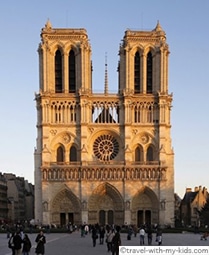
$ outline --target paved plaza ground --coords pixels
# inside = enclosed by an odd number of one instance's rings
[[[47,242],[45,246],[46,252],[45,250],[45,255],[99,255],[108,254],[106,244],[99,245],[97,239],[97,245],[93,248],[92,241],[90,234],[85,237],[81,237],[79,232],[75,232],[71,234],[64,233],[60,234],[55,233],[45,234]],[[200,234],[186,233],[180,234],[163,234],[163,246],[209,246],[209,239],[206,241],[200,241]],[[0,255],[12,255],[11,251],[8,247],[8,240],[5,234],[0,234]],[[121,234],[122,241],[122,245],[127,246],[139,246],[139,236],[133,238],[128,242],[126,234]],[[28,234],[33,246],[30,253],[32,255],[36,253],[34,251],[36,234]],[[153,238],[153,245],[157,245],[155,242],[155,238]],[[147,245],[147,238],[145,241],[145,245]]]

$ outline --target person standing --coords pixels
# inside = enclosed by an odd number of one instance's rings
[[[23,242],[23,246],[22,253],[24,255],[29,255],[29,254],[31,247],[31,242],[27,234],[25,234],[22,241]]]
[[[85,237],[85,228],[84,223],[81,227],[81,237]]]
[[[84,228],[85,234],[86,235],[88,235],[89,231],[89,227],[87,223]]]
[[[116,228],[116,232],[112,240],[112,255],[119,255],[119,247],[121,244],[120,228],[118,225]]]
[[[9,240],[10,236],[10,228],[8,224],[6,224],[7,237]]]
[[[20,235],[20,231],[17,231],[14,236],[13,241],[14,245],[15,255],[19,255],[21,254],[22,244],[22,239]]]
[[[36,254],[39,255],[44,255],[45,251],[45,247],[46,239],[42,230],[41,230],[39,234],[37,236],[35,240],[35,241],[37,244],[35,251]]]

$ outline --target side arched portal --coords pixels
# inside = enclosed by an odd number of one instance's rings
[[[109,224],[121,225],[124,224],[124,203],[121,195],[117,189],[108,183],[104,183],[100,185],[92,192],[92,194],[89,199],[88,208],[88,218],[89,224],[93,224],[98,223],[102,225]]]
[[[73,194],[73,192],[68,189],[64,189],[58,193],[54,198],[52,202],[51,211],[51,222],[52,222],[57,225],[64,226],[70,222],[73,224],[77,224],[75,225],[81,224],[81,207],[79,199]]]
[[[139,226],[146,224],[154,224],[159,222],[159,204],[158,199],[156,195],[150,188],[146,187],[142,188],[144,189],[139,190],[133,198],[131,212],[132,222],[137,224]]]

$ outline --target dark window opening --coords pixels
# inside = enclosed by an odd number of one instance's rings
[[[147,161],[153,161],[154,159],[154,155],[153,148],[151,147],[149,147],[147,151]]]
[[[57,150],[57,162],[59,163],[64,162],[64,152],[62,147],[60,145]]]
[[[74,162],[77,161],[77,150],[73,145],[70,149],[70,162]]]
[[[62,93],[62,58],[60,50],[57,50],[55,56],[55,92],[58,93]]]
[[[113,210],[109,210],[108,213],[108,225],[113,225],[114,223],[114,214]]]
[[[145,224],[147,225],[151,225],[151,210],[145,210]]]
[[[150,51],[147,55],[147,93],[152,93],[152,65],[153,67],[152,59],[152,55]]]
[[[136,93],[140,93],[140,57],[139,52],[136,52],[134,62],[134,92]]]
[[[75,93],[76,85],[76,75],[75,60],[75,55],[73,50],[71,50],[69,54],[69,93]]]
[[[137,147],[135,151],[135,161],[141,161],[141,151],[139,147]]]
[[[104,210],[100,210],[99,213],[99,224],[104,226],[105,224],[105,211]]]
[[[138,210],[137,215],[137,226],[139,227],[143,225],[144,223],[144,214],[143,210]]]

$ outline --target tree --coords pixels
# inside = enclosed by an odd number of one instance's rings
[[[209,226],[209,199],[208,199],[203,208],[201,208],[203,209],[199,211],[199,214],[201,225],[206,226],[206,225]]]

